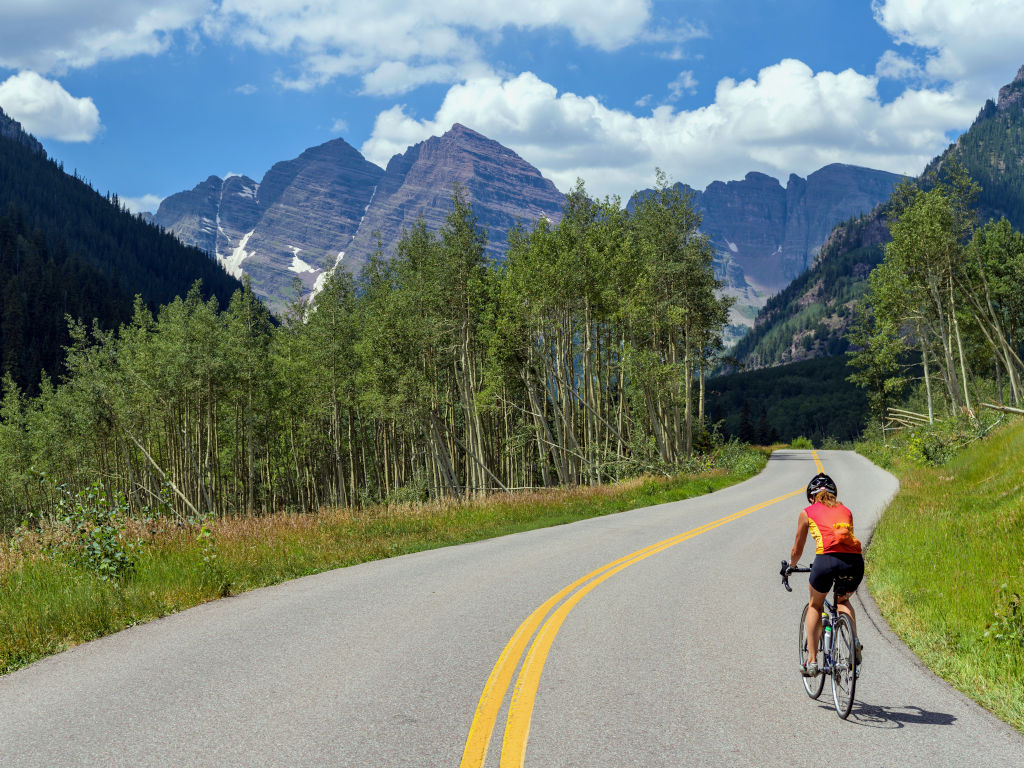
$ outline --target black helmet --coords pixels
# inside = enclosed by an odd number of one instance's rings
[[[819,473],[811,479],[807,487],[806,492],[808,502],[814,503],[814,496],[820,492],[827,489],[834,497],[837,493],[837,488],[835,482],[827,475],[823,473]]]

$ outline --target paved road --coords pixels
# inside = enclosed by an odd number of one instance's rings
[[[484,683],[521,622],[562,588],[616,559],[801,488],[816,469],[810,451],[777,452],[761,476],[710,496],[326,573],[213,603],[87,644],[0,679],[0,766],[459,766]],[[796,673],[795,632],[804,592],[787,593],[778,585],[777,564],[790,550],[800,496],[780,501],[681,541],[610,575],[578,600],[554,635],[533,703],[525,755],[526,766],[881,766],[1024,765],[1024,738],[931,675],[887,630],[865,594],[856,603],[866,651],[854,712],[846,723],[836,717],[825,692],[820,703],[807,699]],[[863,538],[897,485],[893,478],[850,452],[819,453],[855,516],[858,534]],[[498,766],[509,695],[505,695],[485,765]]]

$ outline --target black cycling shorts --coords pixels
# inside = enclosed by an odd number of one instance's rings
[[[864,562],[862,554],[856,553],[827,553],[816,555],[812,565],[809,580],[810,585],[819,592],[828,593],[835,584],[836,593],[840,595],[854,592],[862,581],[864,573]]]

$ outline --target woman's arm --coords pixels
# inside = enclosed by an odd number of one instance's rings
[[[796,537],[791,553],[790,563],[792,567],[797,567],[798,561],[803,551],[809,530],[809,523],[807,515],[805,511],[801,511],[798,521]]]

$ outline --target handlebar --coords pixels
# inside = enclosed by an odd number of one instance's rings
[[[792,592],[788,579],[789,574],[799,572],[811,572],[811,567],[791,567],[787,561],[781,561],[780,574],[783,585],[787,591]]]

